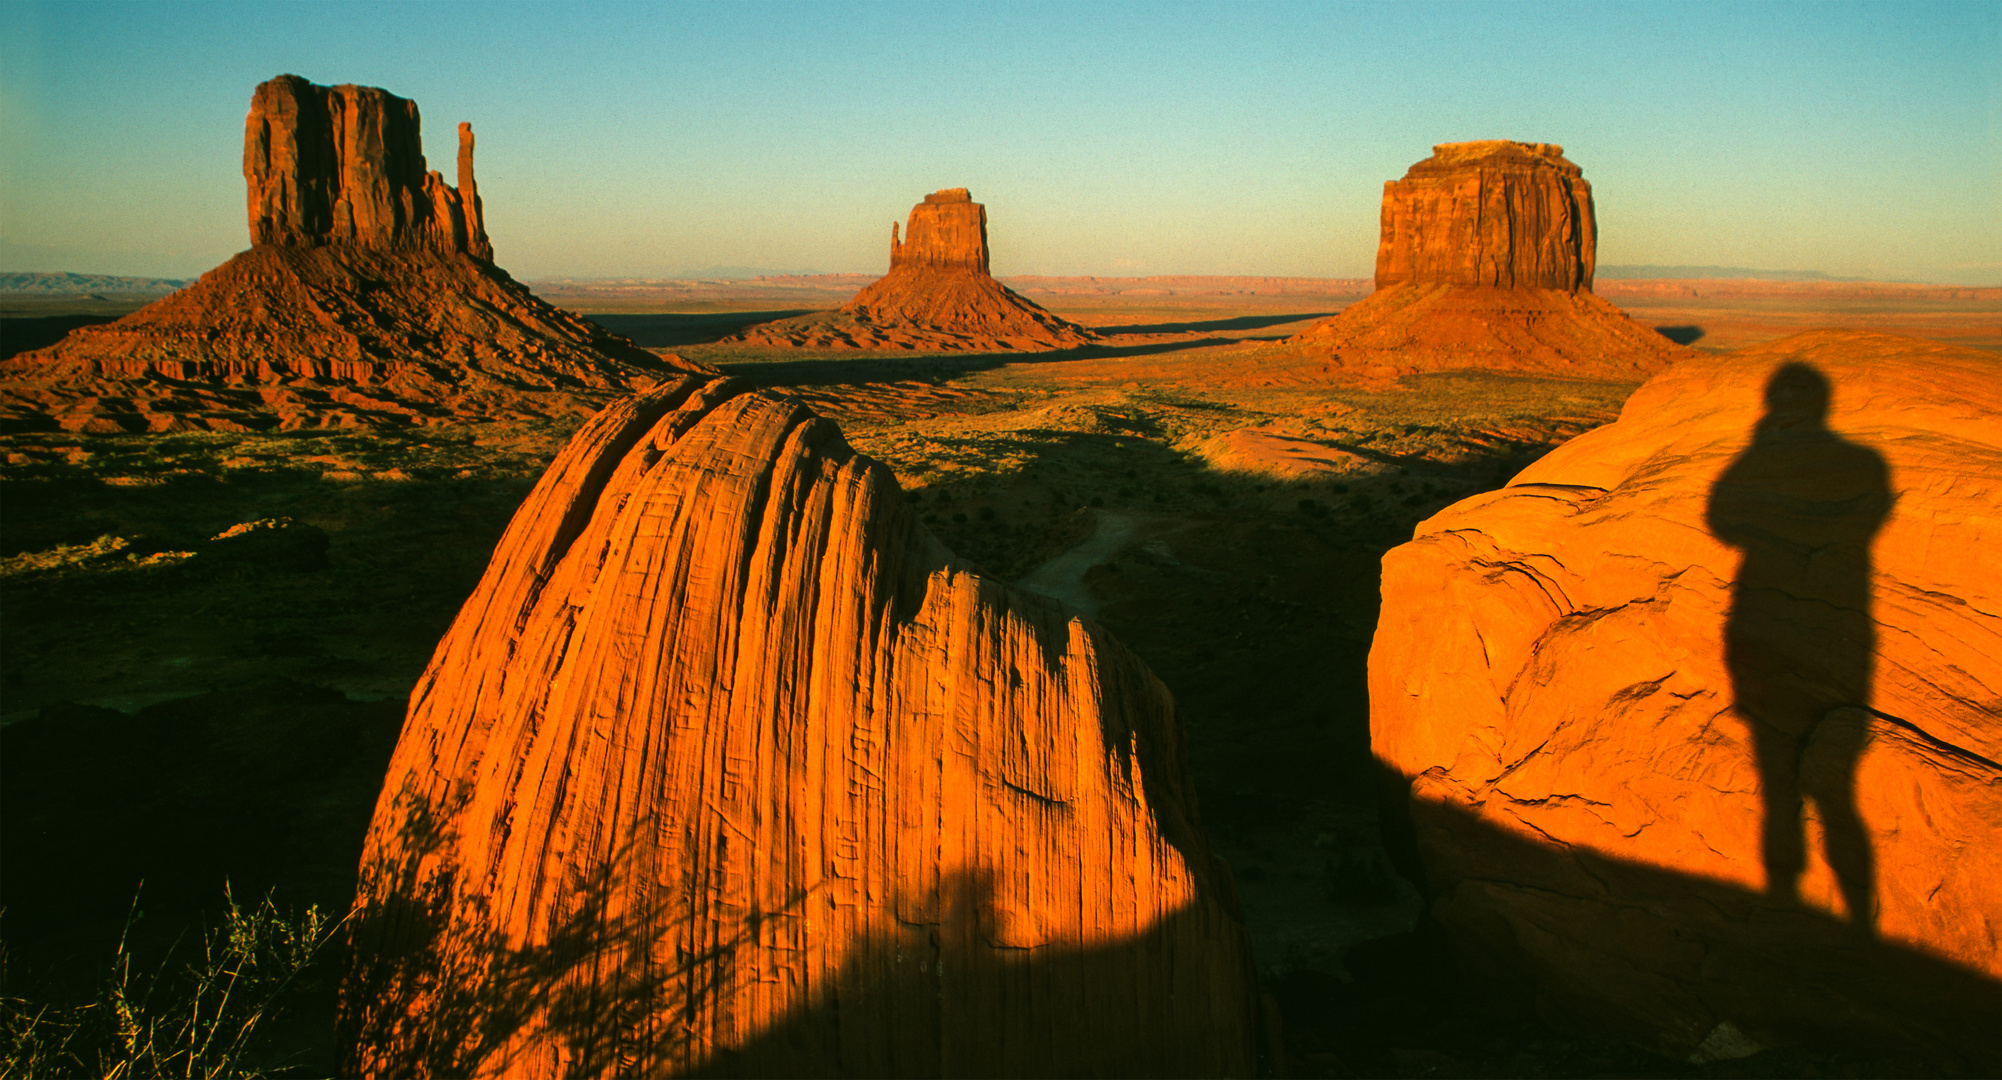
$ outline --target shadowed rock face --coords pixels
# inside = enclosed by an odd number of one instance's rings
[[[1379,289],[1405,282],[1513,288],[1591,289],[1597,232],[1590,187],[1578,167],[1563,157],[1561,145],[1494,140],[1435,145],[1433,156],[1412,166],[1403,179],[1385,183],[1375,283]]]
[[[1445,370],[1523,371],[1600,378],[1639,378],[1693,352],[1638,324],[1591,292],[1597,228],[1589,184],[1554,144],[1491,141],[1435,145],[1433,156],[1412,166],[1404,179],[1385,183],[1374,294],[1289,339],[1344,376],[1385,379],[1418,372]]]
[[[1139,661],[1088,619],[965,570],[918,524],[887,469],[849,450],[835,427],[792,400],[726,380],[688,379],[612,406],[577,434],[525,502],[419,685],[366,843],[354,961],[341,1006],[350,1072],[367,1075],[1249,1075],[1253,980],[1227,877],[1200,833],[1171,697]]]
[[[473,137],[469,123],[459,124],[458,189],[425,168],[417,104],[378,88],[347,85],[324,87],[287,74],[257,86],[246,120],[244,162],[252,243],[303,246],[343,243],[388,250],[419,248],[492,260],[473,176]]]
[[[2002,363],[1976,350],[1858,331],[1817,331],[1719,357],[1686,359],[1637,390],[1617,422],[1573,439],[1496,491],[1446,508],[1384,559],[1382,616],[1370,657],[1372,749],[1408,792],[1434,915],[1498,999],[1533,999],[1549,1020],[1626,1037],[1698,1061],[1788,1044],[1918,1049],[1982,1074],[1999,1067],[1994,1021],[2002,1003],[2002,850],[1993,841],[2002,827],[2002,579],[1992,569],[2002,485]]]
[[[990,275],[985,210],[964,188],[937,191],[913,208],[903,240],[893,222],[889,272],[835,313],[782,320],[754,327],[731,339],[753,344],[825,348],[888,348],[951,351],[1040,350],[1074,347],[1099,340],[1095,332],[1061,318],[1002,285]]]

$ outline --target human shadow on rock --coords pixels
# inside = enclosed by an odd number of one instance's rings
[[[1750,444],[1719,477],[1711,494],[1706,522],[1719,539],[1742,552],[1723,638],[1736,712],[1752,734],[1764,801],[1763,855],[1768,891],[1777,900],[1794,902],[1807,861],[1803,800],[1814,800],[1824,832],[1826,861],[1835,874],[1852,923],[1865,935],[1874,928],[1874,862],[1867,828],[1857,809],[1854,772],[1868,737],[1875,627],[1871,615],[1871,541],[1892,507],[1889,471],[1881,455],[1828,430],[1829,382],[1814,366],[1791,362],[1777,369],[1765,389],[1766,412],[1753,430]]]

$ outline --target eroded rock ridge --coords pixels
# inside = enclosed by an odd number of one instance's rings
[[[341,1006],[350,1071],[363,1075],[1249,1075],[1253,978],[1227,875],[1201,836],[1172,698],[1142,663],[1087,618],[964,569],[918,522],[886,468],[849,450],[837,429],[794,400],[727,380],[689,378],[613,405],[578,433],[524,503],[417,688],[365,848],[355,956]]]

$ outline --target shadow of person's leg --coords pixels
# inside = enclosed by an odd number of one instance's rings
[[[1868,830],[1857,809],[1855,771],[1868,737],[1870,716],[1863,708],[1847,706],[1831,710],[1814,730],[1800,759],[1800,786],[1803,796],[1814,799],[1824,828],[1825,855],[1840,887],[1852,924],[1864,934],[1873,936],[1875,911],[1874,858]]]
[[[1800,753],[1799,740],[1765,722],[1748,717],[1754,740],[1764,805],[1762,849],[1768,895],[1791,903],[1797,902],[1799,878],[1805,866],[1801,792],[1798,773]]]

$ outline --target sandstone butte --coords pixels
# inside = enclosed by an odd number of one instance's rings
[[[1061,318],[1004,286],[990,274],[985,205],[973,202],[966,188],[936,191],[912,209],[902,240],[893,221],[889,272],[831,315],[804,316],[755,326],[730,339],[750,344],[792,347],[895,349],[950,351],[1049,350],[1075,347],[1099,340],[1095,332]]]
[[[1789,1043],[1925,1053],[1974,1076],[2002,1069],[2002,843],[2002,580],[1993,563],[2002,538],[2002,360],[1978,350],[1860,331],[1815,331],[1720,356],[1684,360],[1642,385],[1614,423],[1567,442],[1497,490],[1446,508],[1384,558],[1382,616],[1369,660],[1372,749],[1407,801],[1433,913],[1476,983],[1499,998],[1533,1001],[1547,1018],[1702,1061]]]
[[[1385,183],[1374,293],[1286,342],[1323,359],[1331,372],[1376,379],[1434,370],[1487,370],[1638,379],[1693,353],[1634,321],[1592,292],[1597,228],[1590,186],[1556,144],[1492,140],[1435,145],[1433,156],[1412,166],[1403,179]]]
[[[793,400],[731,380],[687,378],[613,405],[582,428],[531,492],[418,685],[365,846],[352,966],[341,993],[349,1075],[1251,1075],[1255,981],[1227,870],[1211,856],[1200,828],[1173,700],[1151,671],[1094,623],[1052,602],[969,572],[918,523],[887,468],[850,450],[836,427]]]
[[[417,104],[371,86],[322,87],[288,74],[257,86],[246,121],[244,164],[251,247],[187,287],[114,323],[76,330],[54,346],[0,361],[0,429],[60,429],[107,432],[399,424],[457,417],[588,415],[612,397],[694,368],[678,358],[655,356],[571,313],[544,303],[494,264],[473,175],[474,139],[469,125],[460,124],[456,189],[424,167]]]

